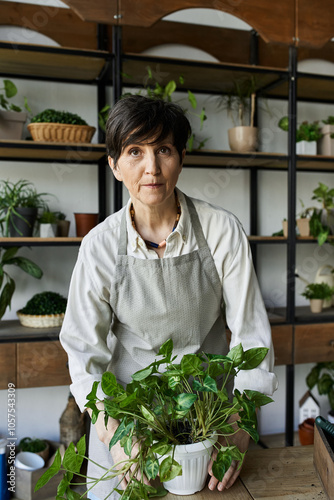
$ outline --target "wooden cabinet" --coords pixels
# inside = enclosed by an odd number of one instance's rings
[[[70,385],[70,379],[67,364],[67,355],[61,346],[59,341],[30,342],[6,343],[0,344],[0,389],[7,389],[9,382],[14,383],[16,388],[41,387],[63,385]]]
[[[294,363],[298,364],[299,363],[322,362],[333,361],[334,357],[334,323],[321,323],[319,324],[296,325],[295,328],[294,351]]]

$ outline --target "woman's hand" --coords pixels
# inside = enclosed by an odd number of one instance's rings
[[[238,477],[242,469],[237,470],[238,468],[238,461],[233,460],[230,467],[226,472],[221,482],[218,481],[213,474],[212,469],[212,464],[215,459],[217,455],[217,449],[212,454],[212,459],[209,464],[208,472],[211,477],[208,484],[208,488],[211,490],[217,489],[220,491],[230,488],[234,483]],[[229,437],[229,444],[236,445],[242,453],[247,451],[249,445],[250,437],[245,431],[240,429],[235,434]],[[222,447],[227,445],[225,438],[219,438],[219,442]],[[238,415],[234,415],[230,420],[230,423],[238,419]]]

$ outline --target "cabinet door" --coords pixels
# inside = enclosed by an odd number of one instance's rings
[[[5,343],[0,345],[0,390],[7,389],[9,383],[14,383],[16,387],[16,343]]]
[[[327,324],[319,324],[297,325],[295,328],[295,348],[294,363],[298,363],[321,362],[334,361],[334,323],[329,323]]]
[[[70,379],[67,364],[67,355],[63,349],[59,341],[46,341],[42,342],[25,342],[17,344],[17,386],[20,388],[65,385],[70,385]]]

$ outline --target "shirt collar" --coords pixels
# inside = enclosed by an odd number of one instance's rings
[[[181,238],[185,243],[188,239],[190,226],[189,213],[185,197],[182,191],[176,188],[179,200],[181,207],[181,215],[177,226],[175,230],[172,234],[174,238],[177,237]],[[131,200],[130,198],[126,206],[126,218],[128,237],[129,242],[134,250],[136,249],[144,243],[143,239],[141,237],[133,227],[130,212]]]

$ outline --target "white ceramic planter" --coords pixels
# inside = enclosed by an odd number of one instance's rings
[[[213,447],[213,440],[206,440],[202,442],[185,445],[179,445],[175,447],[174,459],[182,466],[182,475],[163,483],[166,490],[173,494],[182,495],[190,495],[202,490],[204,488],[208,474],[208,465],[210,460]],[[162,461],[166,457],[161,457],[158,461]]]
[[[57,224],[45,223],[41,223],[40,226],[40,237],[47,238],[51,237],[52,238],[56,236],[57,230]]]
[[[323,300],[321,299],[311,299],[310,302],[310,308],[312,313],[320,313],[322,312],[323,304]]]
[[[334,125],[331,125],[327,124],[322,127],[321,131],[323,135],[323,136],[319,141],[319,154],[322,155],[333,156],[334,154],[334,138],[331,137],[332,134],[334,134]]]
[[[244,126],[239,126],[228,130],[228,138],[230,149],[233,151],[241,153],[253,152],[257,150],[258,144],[258,130],[256,127]]]
[[[315,141],[300,141],[296,143],[296,153],[300,155],[316,155],[317,153],[317,142]]]

